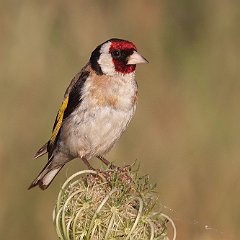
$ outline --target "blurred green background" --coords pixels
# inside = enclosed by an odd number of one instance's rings
[[[139,85],[139,102],[136,114],[127,131],[108,156],[112,160],[118,165],[129,164],[136,160],[141,163],[141,174],[149,174],[152,182],[158,184],[159,200],[167,207],[163,210],[174,219],[178,229],[178,239],[210,240],[214,239],[240,239],[240,158],[240,37],[240,2],[232,0],[211,1],[173,0],[93,1],[74,0],[70,1],[0,0],[0,112],[0,171],[1,181],[0,212],[0,227],[1,239],[40,239],[57,239],[52,222],[52,211],[60,185],[68,175],[86,167],[76,159],[64,168],[48,190],[43,192],[37,188],[27,192],[27,188],[46,162],[46,158],[33,160],[32,157],[37,149],[49,138],[54,119],[66,88],[72,78],[88,60],[91,52],[98,44],[112,37],[124,38],[134,42],[142,54],[149,60],[150,64],[137,67],[137,77]]]

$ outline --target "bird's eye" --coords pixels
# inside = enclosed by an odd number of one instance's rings
[[[120,50],[116,50],[112,52],[113,59],[114,58],[120,58],[121,57],[121,53]]]

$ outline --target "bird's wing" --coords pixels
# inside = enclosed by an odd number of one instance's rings
[[[56,117],[52,132],[52,134],[47,146],[48,156],[49,160],[50,159],[59,137],[61,129],[64,119],[66,119],[76,108],[81,102],[82,88],[85,82],[89,75],[89,72],[86,67],[83,70],[74,77],[66,91],[64,97],[64,99]]]

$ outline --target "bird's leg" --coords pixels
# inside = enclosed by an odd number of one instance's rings
[[[87,165],[88,169],[93,170],[95,170],[90,164],[88,160],[84,157],[81,158],[86,165]]]
[[[97,158],[101,160],[105,165],[110,166],[110,168],[117,168],[117,166],[116,166],[109,161],[105,158],[102,156],[97,156]]]
[[[111,163],[111,162],[107,160],[107,159],[102,156],[97,156],[97,158],[101,160],[105,165],[110,165]]]

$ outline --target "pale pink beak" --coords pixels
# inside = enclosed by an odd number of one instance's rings
[[[128,59],[127,65],[130,65],[142,63],[148,63],[148,61],[142,56],[137,52],[135,50],[131,56],[130,54],[130,57]]]

